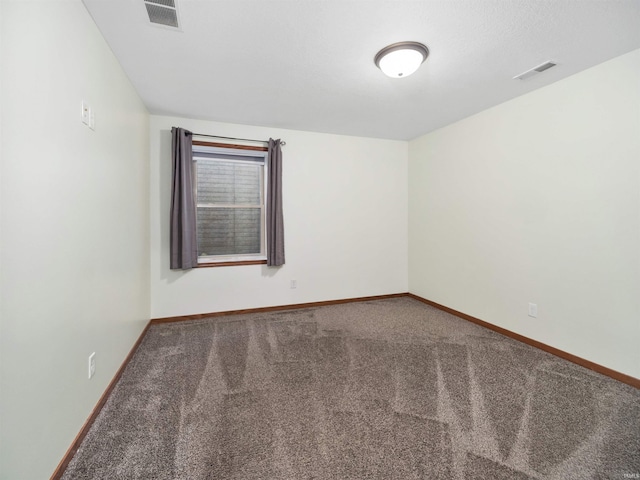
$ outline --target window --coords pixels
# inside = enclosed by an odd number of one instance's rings
[[[266,261],[265,236],[266,160],[267,154],[266,149],[249,149],[224,147],[217,144],[194,143],[193,152],[195,183],[198,264],[209,264],[231,262]]]

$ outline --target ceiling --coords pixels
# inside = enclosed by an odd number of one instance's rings
[[[370,137],[408,140],[640,47],[640,0],[244,0],[177,0],[181,31],[151,25],[142,0],[85,0],[83,1],[150,112],[225,122]],[[388,79],[374,64],[373,57],[383,46],[400,41],[418,41],[430,47],[430,57],[412,77]],[[512,80],[513,76],[551,59],[559,65],[527,80]]]

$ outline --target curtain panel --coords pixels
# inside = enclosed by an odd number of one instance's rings
[[[182,128],[172,127],[172,192],[170,216],[170,269],[190,269],[197,266],[197,256],[196,219],[195,200],[193,194],[193,170],[192,133]]]
[[[285,263],[284,242],[283,210],[282,205],[282,163],[281,140],[274,140],[270,137],[268,145],[268,193],[266,209],[267,223],[266,231],[267,237],[267,266],[280,266]]]

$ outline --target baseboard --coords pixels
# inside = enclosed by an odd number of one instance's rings
[[[201,314],[197,314],[169,317],[155,318],[150,321],[151,325],[158,324],[176,322],[232,315],[260,313],[296,309],[316,307],[358,302],[387,299],[404,297],[411,294],[407,293],[398,293],[396,294],[391,294],[343,299],[284,305],[246,309],[217,312]]]
[[[77,451],[104,405],[128,364],[138,348],[151,324],[152,323],[148,322],[118,370],[102,395],[93,409],[91,413],[53,473],[49,480],[59,480],[64,473],[68,465]]]
[[[622,373],[603,366],[548,345],[487,322],[437,303],[408,292],[407,296],[443,311],[496,332],[564,359],[634,387],[640,389],[640,379]]]

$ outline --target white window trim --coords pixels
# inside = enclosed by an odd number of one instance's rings
[[[266,206],[267,190],[268,186],[266,181],[268,165],[267,161],[268,155],[268,151],[248,150],[221,147],[201,146],[194,145],[192,148],[194,164],[199,160],[212,160],[208,157],[198,156],[198,153],[204,153],[241,156],[255,158],[262,158],[262,160],[238,160],[220,159],[219,161],[227,161],[231,163],[251,164],[253,165],[258,164],[262,165],[261,173],[262,177],[261,180],[262,188],[260,192],[261,225],[260,254],[228,255],[216,255],[198,256],[197,260],[198,264],[208,264],[250,261],[266,261]],[[197,179],[194,178],[194,196],[196,200],[196,216],[197,214],[197,208],[257,208],[257,205],[241,205],[237,204],[229,205],[218,204],[214,206],[210,204],[205,204],[199,205],[197,202]],[[194,169],[194,174],[198,171]]]

